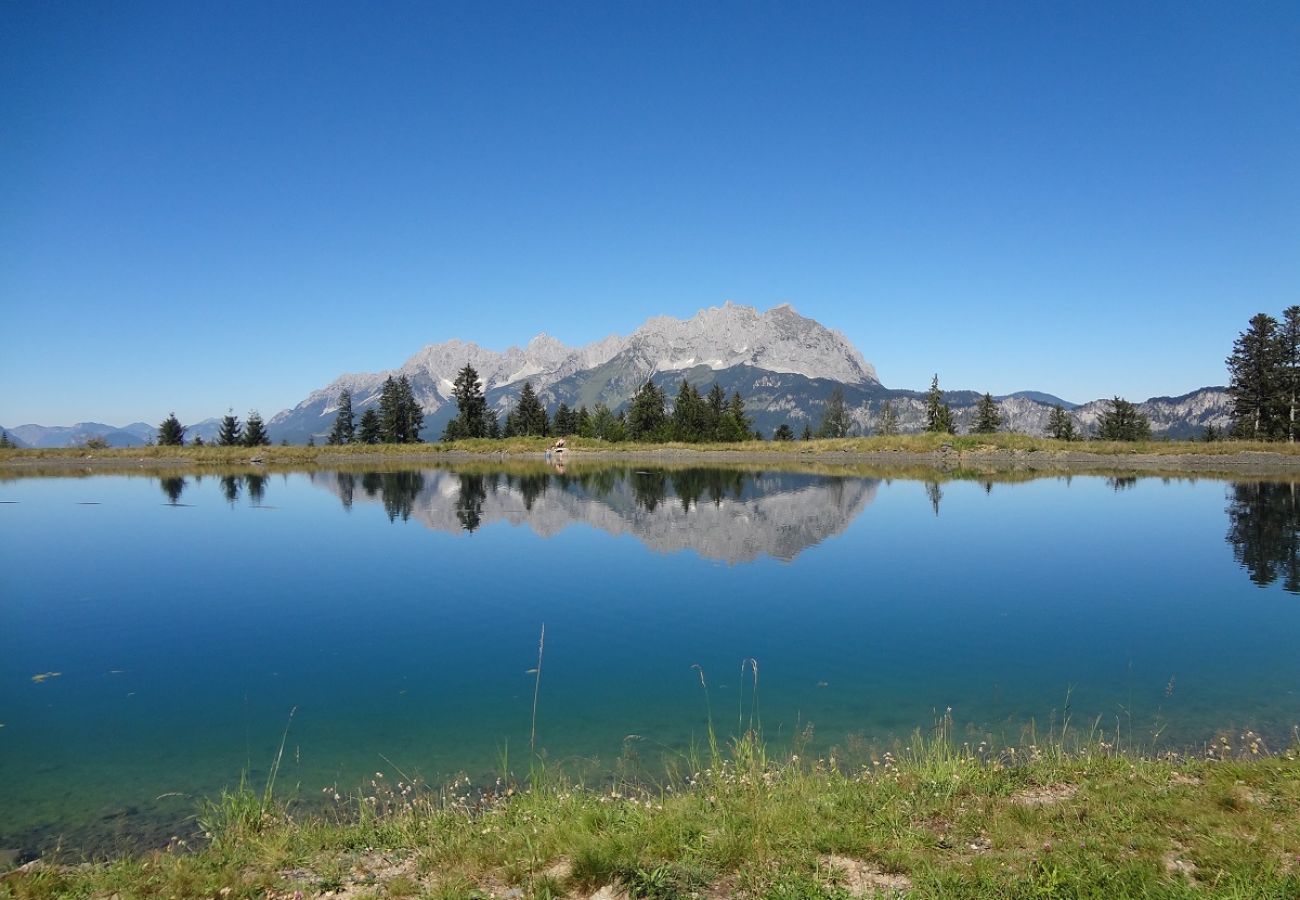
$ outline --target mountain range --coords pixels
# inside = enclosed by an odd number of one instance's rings
[[[783,422],[799,433],[806,424],[817,429],[832,391],[840,387],[857,433],[870,433],[878,424],[881,402],[890,399],[904,433],[924,428],[925,393],[886,388],[862,353],[840,334],[782,304],[765,312],[728,302],[684,320],[661,316],[650,319],[626,337],[614,335],[575,349],[544,333],[500,353],[460,339],[428,345],[394,369],[378,372],[345,374],[267,420],[272,441],[321,442],[332,426],[342,390],[350,390],[356,415],[376,404],[386,377],[405,375],[425,413],[423,438],[436,441],[456,411],[451,384],[466,363],[478,371],[489,404],[503,420],[525,384],[530,382],[544,405],[553,412],[561,402],[575,408],[603,403],[616,412],[648,378],[663,388],[671,400],[683,378],[705,391],[716,380],[728,394],[739,391],[756,428],[768,437]],[[1188,438],[1199,436],[1208,424],[1221,429],[1230,423],[1229,399],[1223,387],[1204,387],[1178,397],[1154,397],[1139,404],[1157,437]],[[1043,436],[1053,404],[1068,409],[1081,433],[1089,433],[1106,407],[1106,399],[1077,405],[1040,391],[1028,390],[997,397],[1008,430]],[[120,430],[87,422],[69,429],[46,429],[28,424],[7,431],[26,446],[73,446],[92,434],[85,429],[93,425],[114,445],[145,442],[141,422]],[[960,431],[969,429],[980,393],[969,389],[944,392]],[[210,441],[220,420],[213,417],[189,428]]]

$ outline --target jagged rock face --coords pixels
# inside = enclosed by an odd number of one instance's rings
[[[416,482],[390,483],[376,481],[369,495],[359,483],[367,477],[312,473],[312,483],[340,496],[345,503],[378,502],[437,531],[455,533],[503,521],[515,526],[526,526],[542,537],[552,537],[574,524],[585,524],[614,535],[630,534],[654,550],[666,553],[691,550],[706,558],[734,564],[752,561],[765,556],[789,561],[808,548],[842,532],[874,499],[879,481],[792,473],[754,474],[697,470],[639,471],[606,471],[590,480],[556,475],[459,474],[450,470],[424,471]],[[411,494],[398,498],[384,493],[405,491]]]
[[[549,335],[538,335],[524,347],[495,352],[459,339],[425,347],[393,371],[344,375],[295,406],[272,417],[268,424],[274,439],[305,440],[310,434],[319,438],[329,431],[342,389],[351,391],[356,412],[377,404],[382,383],[390,375],[406,375],[426,415],[425,436],[435,438],[454,413],[451,385],[458,371],[469,363],[479,372],[489,403],[504,412],[527,380],[547,405],[605,402],[612,408],[620,407],[649,377],[671,381],[691,371],[700,382],[709,374],[746,367],[863,387],[879,387],[874,369],[842,335],[796,313],[788,304],[760,313],[752,307],[730,304],[704,310],[687,321],[656,316],[627,337],[612,336],[573,350]]]

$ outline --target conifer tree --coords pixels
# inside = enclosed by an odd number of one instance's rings
[[[520,394],[518,406],[508,419],[508,428],[507,433],[522,436],[546,436],[549,432],[549,420],[547,414],[530,382],[526,382]],[[513,429],[509,426],[513,419]]]
[[[897,413],[891,401],[887,399],[882,402],[880,410],[880,417],[878,427],[879,434],[887,436],[893,436],[898,434],[899,429]]]
[[[975,421],[972,427],[972,433],[988,434],[998,432],[1002,427],[1002,418],[997,404],[989,393],[985,393],[979,400],[977,404]]]
[[[4,429],[0,429],[0,449],[15,449],[16,445]]]
[[[362,414],[359,422],[358,441],[363,444],[372,445],[379,444],[382,439],[382,425],[377,411],[373,408],[367,408]]]
[[[1228,392],[1232,400],[1234,413],[1234,432],[1237,436],[1264,441],[1279,434],[1279,400],[1283,390],[1282,380],[1283,356],[1278,322],[1266,314],[1260,313],[1251,318],[1248,329],[1239,335],[1226,362],[1230,373]]]
[[[1300,401],[1300,306],[1293,305],[1284,310],[1283,317],[1279,330],[1279,351],[1281,372],[1280,385],[1281,399],[1284,405],[1283,412],[1286,418],[1284,429],[1288,443],[1294,443],[1300,430],[1298,401]]]
[[[782,423],[775,431],[773,437],[774,441],[780,441],[784,442],[793,441],[795,436],[793,431],[790,427],[788,423]]]
[[[955,426],[950,407],[943,402],[937,374],[935,374],[927,394],[926,407],[926,432],[955,434]]]
[[[159,446],[183,446],[185,429],[181,425],[174,413],[170,413],[168,417],[163,420],[159,427],[157,442]]]
[[[1069,441],[1075,440],[1077,436],[1073,419],[1060,405],[1054,405],[1050,414],[1047,427],[1048,436],[1058,440]]]
[[[336,417],[331,431],[327,438],[327,443],[331,445],[340,445],[352,443],[355,436],[355,419],[352,406],[352,396],[350,390],[345,388],[341,392],[338,399],[338,408]]]
[[[801,441],[811,441],[813,438],[813,432],[810,423],[805,423],[801,436]]]
[[[630,439],[636,441],[650,441],[663,439],[667,428],[667,417],[665,411],[664,395],[652,381],[648,381],[633,395],[627,415],[627,432]]]
[[[592,437],[589,433],[590,429],[591,416],[585,404],[579,407],[576,416],[576,433],[581,436],[586,437]]]
[[[231,409],[223,418],[217,436],[217,446],[227,447],[234,446],[239,446],[243,444],[243,428]]]
[[[708,406],[700,396],[696,388],[683,379],[679,388],[671,418],[671,429],[673,438],[678,441],[687,442],[697,442],[714,438],[713,434],[707,432]]]
[[[707,417],[706,428],[710,432],[709,439],[716,440],[724,440],[717,434],[722,425],[722,421],[727,409],[727,402],[724,390],[716,380],[711,387],[705,399],[706,403],[706,413]]]
[[[1098,435],[1099,440],[1118,441],[1135,441],[1148,440],[1150,436],[1150,424],[1146,416],[1133,404],[1116,395],[1110,402],[1110,409],[1103,412],[1098,421]]]
[[[577,415],[567,404],[562,402],[557,409],[552,424],[552,432],[558,436],[570,436],[578,434]]]
[[[267,446],[271,443],[263,421],[259,413],[254,409],[248,415],[244,430],[242,444],[248,447]]]
[[[453,384],[453,393],[458,409],[457,416],[447,425],[443,436],[444,440],[487,437],[489,432],[486,403],[478,373],[471,365],[467,364],[459,372]]]

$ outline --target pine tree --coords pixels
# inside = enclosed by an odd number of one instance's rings
[[[1280,386],[1281,399],[1284,403],[1286,441],[1294,443],[1300,430],[1300,421],[1297,421],[1298,405],[1300,398],[1300,306],[1293,305],[1285,310],[1279,330]]]
[[[271,443],[260,414],[255,409],[248,414],[243,435],[243,445],[249,447],[267,446]]]
[[[549,420],[547,414],[530,382],[526,382],[521,392],[517,413],[519,434],[533,436],[546,436],[549,432]]]
[[[878,428],[878,433],[885,436],[893,436],[899,434],[899,427],[897,413],[891,401],[887,399],[882,402],[880,410],[880,416]]]
[[[414,396],[412,387],[406,376],[401,375],[398,382],[399,405],[402,427],[403,443],[417,443],[421,442],[420,432],[423,426],[423,410]]]
[[[743,432],[750,432],[754,423],[746,412],[744,401],[738,391],[733,391],[728,407],[728,414],[739,430]]]
[[[345,388],[341,391],[338,401],[338,411],[331,431],[326,442],[331,445],[340,445],[352,443],[355,436],[355,419],[352,406],[352,396],[350,390]]]
[[[367,408],[362,414],[359,424],[358,441],[363,444],[372,445],[379,444],[383,438],[382,426],[379,415],[374,408]]]
[[[827,438],[842,438],[847,436],[852,423],[845,405],[843,389],[837,385],[832,391],[826,402],[822,423],[818,431],[818,437]]]
[[[784,442],[793,441],[795,437],[794,433],[788,423],[782,423],[775,431],[773,437],[774,441],[780,441]]]
[[[673,439],[682,442],[698,442],[709,439],[714,439],[715,435],[707,428],[708,412],[708,405],[699,394],[696,388],[683,379],[679,388],[671,418],[671,431]]]
[[[1047,427],[1048,436],[1057,440],[1072,441],[1077,437],[1073,419],[1060,405],[1054,405],[1050,414]]]
[[[0,449],[16,449],[16,445],[4,429],[0,429]]]
[[[662,440],[667,430],[667,417],[665,411],[664,395],[652,381],[648,381],[636,392],[631,401],[627,416],[627,432],[630,439],[636,441],[647,441]]]
[[[988,434],[998,432],[1002,427],[1002,418],[998,406],[989,393],[985,393],[977,403],[976,412],[976,419],[972,429],[972,433]]]
[[[938,377],[935,373],[927,395],[926,406],[926,432],[955,434],[955,425],[950,407],[942,401],[942,394],[940,390]]]
[[[578,433],[577,415],[567,404],[562,402],[557,409],[552,425],[552,430],[556,436],[572,436]]]
[[[810,423],[805,423],[800,439],[803,441],[811,441],[813,438],[813,432]]]
[[[1110,402],[1110,409],[1101,414],[1098,424],[1098,435],[1099,440],[1118,441],[1135,441],[1148,440],[1150,436],[1150,424],[1146,416],[1133,404],[1116,395]]]
[[[239,446],[243,444],[243,429],[237,417],[233,416],[233,411],[228,411],[227,415],[223,417],[217,436],[217,446],[227,447],[234,446]]]
[[[192,442],[192,446],[197,447],[201,447],[205,445],[205,443],[201,435],[196,435]]]
[[[1234,415],[1234,432],[1241,437],[1263,440],[1279,435],[1279,428],[1283,354],[1277,321],[1266,314],[1260,313],[1251,318],[1248,329],[1240,334],[1234,343],[1232,355],[1226,360],[1230,375],[1228,391],[1233,403]]]
[[[590,429],[591,416],[586,406],[582,404],[579,408],[576,414],[576,433],[581,436],[586,437],[592,437],[589,433]]]
[[[709,439],[714,440],[724,440],[719,435],[719,430],[722,426],[722,419],[726,412],[727,402],[725,392],[719,383],[715,381],[711,387],[705,399],[706,407],[706,428],[710,432]]]
[[[458,415],[447,425],[443,436],[444,440],[487,437],[489,432],[486,403],[478,373],[471,365],[467,364],[459,372],[453,384],[452,392],[458,406]]]
[[[157,442],[159,446],[183,446],[185,429],[181,425],[174,413],[170,413],[168,417],[159,425]]]

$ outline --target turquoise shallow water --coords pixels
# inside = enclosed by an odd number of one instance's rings
[[[702,738],[707,724],[697,665],[705,672],[716,722],[724,732],[754,709],[749,687],[740,696],[742,660],[759,662],[758,710],[767,739],[780,743],[811,722],[821,750],[860,737],[883,744],[934,722],[949,706],[962,734],[1015,741],[1025,723],[1070,717],[1166,746],[1192,746],[1223,730],[1254,729],[1282,741],[1300,719],[1300,610],[1296,499],[1291,485],[1081,477],[1012,483],[926,482],[794,473],[611,469],[510,475],[482,470],[301,474],[262,477],[25,479],[0,483],[0,846],[35,851],[56,842],[95,853],[183,834],[198,798],[265,771],[292,713],[282,783],[310,799],[335,786],[353,790],[377,772],[491,778],[505,747],[517,763],[527,756],[539,629],[547,629],[536,735],[548,758],[606,771],[633,750],[648,766]]]

